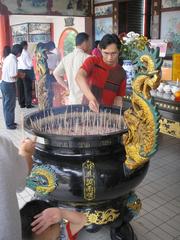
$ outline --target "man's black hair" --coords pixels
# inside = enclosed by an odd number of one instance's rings
[[[99,43],[101,42],[98,40],[97,39],[94,43],[93,48],[97,48]]]
[[[121,47],[121,45],[120,41],[117,35],[115,34],[107,34],[105,35],[104,35],[99,44],[100,48],[102,49],[106,49],[108,45],[112,44],[116,44],[116,45],[119,51]]]
[[[19,54],[21,54],[23,49],[21,45],[20,44],[17,44],[13,45],[13,46],[11,50],[11,53],[16,56]]]
[[[22,239],[25,240],[31,240],[33,239],[33,235],[31,223],[35,220],[34,217],[36,215],[40,213],[44,210],[53,206],[49,203],[41,200],[32,200],[24,205],[20,211],[21,220],[22,232]]]
[[[87,33],[83,32],[82,32],[78,34],[77,33],[76,40],[76,46],[78,46],[82,44],[84,42],[89,40],[89,35]]]
[[[23,48],[28,45],[28,42],[27,41],[23,41],[22,40],[21,45]]]
[[[8,45],[4,47],[3,50],[3,56],[4,58],[8,56],[11,52],[11,50],[10,45],[9,47]]]

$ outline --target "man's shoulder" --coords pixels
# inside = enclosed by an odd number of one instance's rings
[[[96,64],[101,64],[102,61],[100,60],[102,59],[96,56],[88,55],[87,59],[85,60],[87,61],[93,64],[93,63]]]
[[[26,57],[30,55],[28,51],[28,50],[23,49],[21,55],[22,56]]]
[[[4,60],[3,65],[4,67],[9,64],[11,63],[12,64],[14,62],[16,62],[16,58],[13,54],[9,54]]]
[[[61,61],[66,61],[70,59],[75,55],[73,54],[75,53],[71,52],[69,53],[65,56],[63,57]]]

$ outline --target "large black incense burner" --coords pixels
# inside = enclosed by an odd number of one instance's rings
[[[134,215],[140,208],[140,204],[133,192],[134,188],[142,181],[147,171],[148,163],[130,173],[124,164],[126,154],[122,140],[123,134],[127,132],[120,110],[115,108],[109,108],[101,107],[99,114],[90,112],[88,107],[80,105],[72,105],[43,111],[35,112],[25,117],[25,129],[35,135],[39,136],[34,157],[34,166],[30,177],[27,182],[28,186],[36,191],[37,195],[42,196],[60,206],[75,207],[86,213],[89,221],[89,226],[92,230],[101,225],[115,222],[120,224],[130,221]]]
[[[151,49],[145,46],[144,50],[137,52],[137,57],[133,60],[136,67],[137,73],[132,83],[131,107],[122,114],[120,109],[101,107],[99,114],[91,112],[87,106],[78,105],[68,106],[35,112],[25,117],[25,129],[30,132],[38,136],[34,158],[34,166],[26,185],[35,190],[38,197],[43,198],[52,202],[57,206],[61,206],[75,208],[83,212],[87,215],[88,222],[86,227],[90,231],[95,232],[103,225],[109,224],[111,228],[111,236],[112,240],[136,240],[136,237],[129,223],[132,218],[138,213],[141,207],[141,202],[134,193],[135,187],[142,181],[146,174],[148,167],[150,157],[157,151],[159,126],[159,113],[153,103],[150,90],[157,88],[160,82],[160,72],[162,60],[159,56],[159,49]],[[39,109],[47,109],[48,91],[46,81],[47,69],[45,49],[39,47],[37,51],[37,69],[39,69],[40,79],[38,82],[39,102]]]

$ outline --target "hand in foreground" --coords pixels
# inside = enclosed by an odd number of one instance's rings
[[[66,89],[63,94],[63,96],[69,96],[70,92],[69,89]]]
[[[99,112],[99,104],[96,99],[92,99],[94,100],[90,100],[89,103],[89,108],[93,111],[97,113]]]
[[[114,100],[114,101],[113,105],[118,107],[122,107],[123,105],[123,98],[119,96],[117,96]]]
[[[44,231],[50,226],[54,224],[59,222],[62,218],[61,211],[59,208],[47,208],[42,212],[33,217],[36,219],[33,221],[31,225],[32,227],[32,231],[36,233],[37,235],[42,233]]]
[[[19,148],[19,154],[24,157],[32,157],[33,153],[34,155],[35,145],[35,140],[36,139],[32,140],[28,138],[26,139],[24,139],[21,144]]]

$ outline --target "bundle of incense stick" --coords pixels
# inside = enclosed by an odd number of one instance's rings
[[[25,134],[24,125],[24,115],[22,111],[21,114],[20,118],[21,130],[21,135],[22,139],[25,139],[26,138]],[[37,136],[34,135],[32,138],[32,141],[35,142],[37,141]]]
[[[44,117],[36,117],[34,120],[30,119],[31,128],[39,132],[48,134],[65,135],[73,136],[78,135],[104,135],[119,131],[125,128],[123,117],[121,114],[117,114],[105,111],[101,111],[97,113],[89,111],[84,111],[82,108],[82,112],[73,111],[69,112],[66,112],[62,114],[56,114],[56,115],[51,112],[48,115],[44,113]]]

